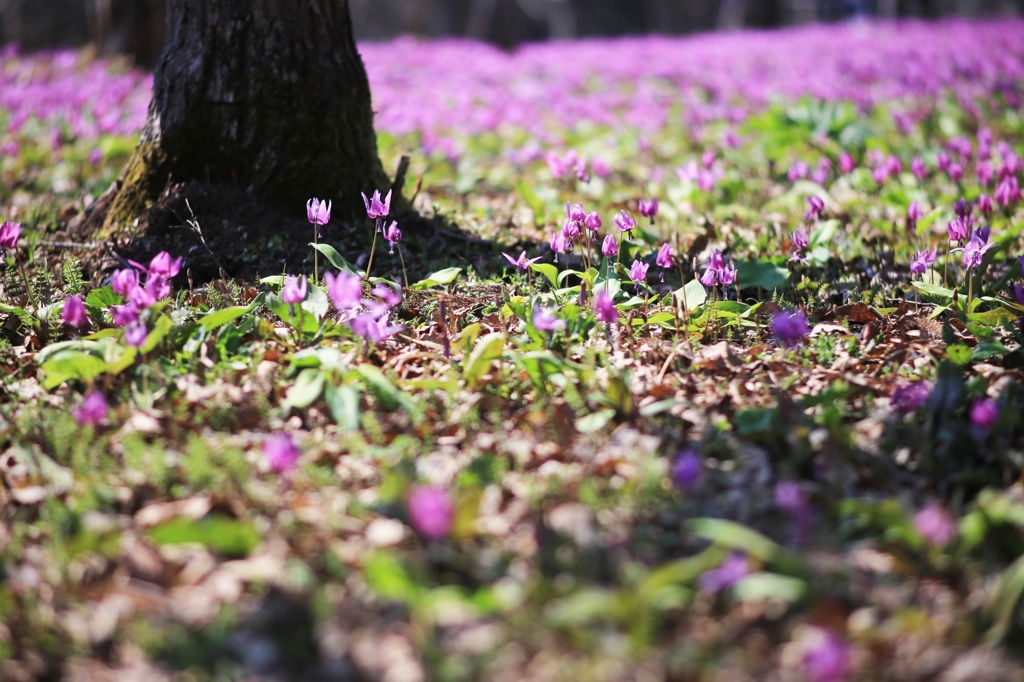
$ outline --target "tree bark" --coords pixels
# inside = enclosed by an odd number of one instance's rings
[[[300,212],[310,196],[333,200],[335,219],[350,220],[365,215],[360,194],[390,184],[378,158],[368,80],[354,41],[347,0],[167,0],[167,43],[154,73],[154,92],[147,123],[137,148],[114,189],[100,237],[121,236],[170,183],[197,181],[239,187],[288,214]]]

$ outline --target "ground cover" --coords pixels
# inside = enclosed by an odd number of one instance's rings
[[[0,678],[356,679],[1021,680],[1024,505],[1022,476],[1022,197],[1024,22],[826,26],[679,39],[647,38],[528,46],[512,54],[468,42],[364,44],[385,167],[411,154],[409,194],[423,214],[445,216],[453,229],[396,224],[385,196],[368,195],[364,225],[335,225],[325,196],[300,207],[280,238],[261,230],[248,261],[214,240],[219,220],[201,209],[181,216],[184,252],[137,255],[85,281],[78,261],[92,245],[69,237],[65,226],[114,179],[144,118],[148,77],[76,52],[28,57],[7,49],[0,62],[1,147],[0,434]],[[228,275],[205,283],[188,275],[192,262],[207,256],[193,221]]]

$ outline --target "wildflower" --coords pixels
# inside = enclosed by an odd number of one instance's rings
[[[958,217],[951,221],[947,225],[947,232],[949,240],[954,241],[962,242],[967,239],[968,227],[964,219]]]
[[[447,491],[437,486],[416,486],[409,495],[406,502],[409,521],[414,529],[423,536],[429,539],[439,539],[445,537],[450,532],[454,519],[455,507]]]
[[[953,251],[963,251],[963,259],[965,267],[975,270],[982,262],[985,252],[996,246],[996,242],[990,242],[986,243],[979,231],[975,231],[971,236],[966,246],[962,248],[953,249]]]
[[[0,226],[0,255],[2,255],[6,249],[11,249],[15,248],[21,229],[21,224],[11,222],[4,220]]]
[[[914,259],[910,265],[910,272],[917,274],[925,273],[930,266],[934,263],[937,255],[937,249],[930,250],[926,249],[923,251],[917,251]]]
[[[353,309],[360,305],[362,293],[362,279],[356,275],[342,271],[336,276],[331,273],[326,273],[325,280],[328,294],[336,309],[340,311]]]
[[[380,299],[388,309],[392,308],[401,303],[402,298],[401,289],[382,282],[373,288],[372,294]]]
[[[948,154],[944,152],[940,152],[937,157],[936,168],[941,172],[947,172],[952,164],[952,161]]]
[[[796,345],[810,332],[805,315],[800,311],[781,311],[774,315],[771,323],[773,332],[777,340],[786,347],[791,347]]]
[[[972,425],[980,429],[989,429],[996,425],[999,419],[1000,413],[999,406],[995,400],[986,397],[975,402],[970,409],[970,418]]]
[[[976,168],[976,176],[980,185],[984,186],[989,184],[992,179],[994,172],[989,162],[980,162]]]
[[[988,216],[991,214],[994,208],[993,203],[993,199],[989,196],[985,194],[981,194],[978,198],[977,203],[978,209],[983,215]]]
[[[618,244],[613,235],[609,234],[605,238],[602,243],[602,254],[607,257],[613,257],[617,255],[619,250]]]
[[[389,216],[390,211],[390,205],[392,194],[391,189],[382,202],[379,190],[374,190],[371,198],[367,198],[366,193],[361,193],[368,217],[375,220]]]
[[[584,227],[592,232],[596,233],[602,225],[602,221],[599,215],[595,212],[588,213],[584,221]]]
[[[594,298],[594,310],[598,320],[608,323],[616,322],[619,318],[619,314],[611,295],[604,289],[598,291]]]
[[[712,594],[735,584],[750,572],[749,562],[744,554],[737,552],[733,552],[726,557],[718,568],[707,571],[699,577],[698,582],[701,590]]]
[[[298,277],[286,276],[284,285],[282,291],[282,299],[285,303],[292,304],[300,303],[306,298],[307,292],[307,281],[305,277]]]
[[[393,253],[394,247],[402,238],[402,234],[397,225],[397,221],[393,221],[384,232],[385,239],[388,241],[390,246],[389,253]]]
[[[139,320],[139,310],[134,304],[129,304],[110,306],[111,318],[115,325],[124,327]]]
[[[148,277],[161,277],[168,280],[172,279],[179,274],[183,261],[182,256],[175,259],[166,251],[162,251],[153,257],[147,270]]]
[[[708,287],[712,287],[718,284],[726,285],[734,282],[736,272],[735,267],[727,268],[720,252],[716,250],[712,254],[708,261],[708,265],[700,280],[703,285]]]
[[[820,628],[813,628],[802,638],[803,654],[800,660],[800,666],[807,677],[813,682],[841,682],[849,677],[851,670],[851,666],[849,646],[842,638],[828,630]]]
[[[948,168],[947,173],[950,179],[955,182],[959,182],[962,178],[963,174],[963,169],[961,164],[953,162]]]
[[[65,300],[62,315],[62,320],[64,324],[72,327],[81,327],[87,320],[86,310],[82,299],[78,296],[72,295],[68,295]]]
[[[832,165],[831,161],[827,157],[822,157],[818,162],[815,169],[811,174],[811,179],[818,184],[823,185],[828,181]]]
[[[332,204],[331,200],[321,201],[315,197],[307,201],[307,218],[310,223],[318,226],[322,226],[329,222],[331,214]]]
[[[137,347],[141,347],[145,342],[148,334],[145,326],[140,323],[135,323],[125,327],[125,342],[130,346]]]
[[[656,256],[655,261],[656,263],[662,270],[660,281],[664,282],[664,271],[667,269],[672,268],[674,264],[672,248],[668,243],[664,243],[660,248]]]
[[[931,391],[931,383],[926,381],[915,381],[911,382],[901,382],[896,385],[890,397],[890,403],[895,410],[903,414],[914,412],[923,406]]]
[[[806,196],[805,199],[809,205],[809,209],[805,214],[805,219],[809,222],[819,217],[825,208],[823,200],[819,196],[813,195],[815,196]]]
[[[283,474],[295,468],[302,453],[289,434],[281,433],[269,437],[263,441],[262,450],[270,469],[278,474]]]
[[[924,212],[918,200],[914,200],[908,207],[906,216],[907,224],[907,228],[911,233],[915,233],[917,228],[917,221],[921,219],[924,216]]]
[[[973,203],[967,200],[963,197],[961,197],[955,201],[953,206],[955,215],[958,217],[965,219],[970,217],[973,211]]]
[[[106,420],[109,410],[108,405],[103,395],[98,390],[93,389],[85,398],[80,405],[72,410],[72,415],[78,425],[81,426],[91,425],[95,426],[100,424]]]
[[[620,232],[625,232],[629,238],[633,237],[632,231],[636,226],[636,222],[634,218],[624,210],[621,210],[619,214],[615,216],[614,221]]]
[[[555,259],[556,263],[558,254],[567,252],[570,248],[570,245],[564,236],[561,231],[555,231],[549,240],[550,247],[555,253]]]
[[[921,157],[916,157],[912,159],[911,166],[911,171],[917,178],[922,180],[926,178],[927,174],[927,169],[925,163]]]
[[[646,281],[647,272],[649,268],[649,265],[638,259],[632,263],[629,273],[630,279],[639,286],[639,284]]]
[[[787,177],[790,181],[794,181],[806,178],[809,173],[809,167],[807,163],[801,160],[798,160],[793,163],[788,172]]]
[[[950,516],[940,504],[933,503],[916,513],[913,519],[913,526],[920,536],[929,544],[939,547],[947,545],[956,536],[956,528]]]
[[[349,325],[355,334],[375,343],[385,341],[403,329],[400,325],[389,325],[385,307],[379,310],[370,310],[360,314],[350,320]]]
[[[848,174],[856,168],[856,163],[852,156],[847,152],[843,151],[840,155],[838,161],[838,168],[843,175]]]
[[[166,278],[156,275],[152,275],[148,277],[145,289],[146,294],[151,298],[151,304],[170,295],[171,291],[170,283]],[[133,292],[137,292],[141,290],[137,287]],[[132,292],[128,296],[132,298]]]
[[[505,252],[502,254],[508,261],[521,270],[525,270],[529,268],[531,264],[541,259],[539,257],[528,260],[526,252],[525,250],[521,252],[517,260]]]
[[[729,285],[734,283],[737,272],[735,266],[728,266],[721,269],[718,273],[718,280],[720,285]]]
[[[685,491],[692,490],[696,485],[701,477],[702,469],[701,459],[694,448],[690,448],[679,453],[672,464],[670,473],[672,482],[680,489]]]
[[[654,219],[659,210],[658,199],[655,197],[648,201],[643,199],[639,200],[639,205],[638,209],[640,214],[645,217],[649,218],[652,225],[654,224]]]
[[[114,293],[126,298],[130,292],[139,286],[139,279],[138,272],[132,268],[125,268],[115,272],[111,280],[111,287]]]
[[[792,516],[797,516],[801,515],[807,511],[808,505],[806,498],[798,483],[794,481],[781,481],[775,486],[773,495],[775,503],[778,507]]]
[[[581,203],[572,204],[571,202],[567,202],[566,207],[566,212],[569,220],[581,223],[585,220],[587,215],[585,209]]]
[[[568,218],[563,225],[561,232],[567,242],[571,245],[574,240],[580,236],[580,223]]]
[[[1000,206],[1007,207],[1022,200],[1022,192],[1015,176],[1009,176],[1001,181],[994,193],[994,199]]]
[[[537,330],[543,332],[552,332],[565,326],[565,322],[557,317],[553,312],[543,307],[538,303],[535,303],[532,313],[532,323]]]

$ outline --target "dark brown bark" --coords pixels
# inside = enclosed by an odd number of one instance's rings
[[[286,213],[302,212],[306,200],[311,196],[334,200],[334,217],[345,220],[364,215],[360,193],[389,184],[378,158],[367,75],[354,42],[347,0],[167,0],[167,42],[155,72],[153,101],[140,143],[117,185],[104,225],[104,238],[123,233],[168,184],[195,181],[239,187]]]

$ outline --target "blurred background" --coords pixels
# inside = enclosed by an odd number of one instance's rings
[[[1006,16],[1024,13],[1024,0],[349,0],[358,40],[384,40],[404,33],[423,37],[460,36],[488,41],[508,48],[525,41],[636,34],[678,34],[749,27],[765,28],[825,21],[840,21],[872,16],[885,18],[961,16]],[[17,43],[26,51],[59,46],[80,46],[91,42],[105,52],[130,54],[141,66],[153,66],[163,46],[165,0],[0,0],[0,44]]]

